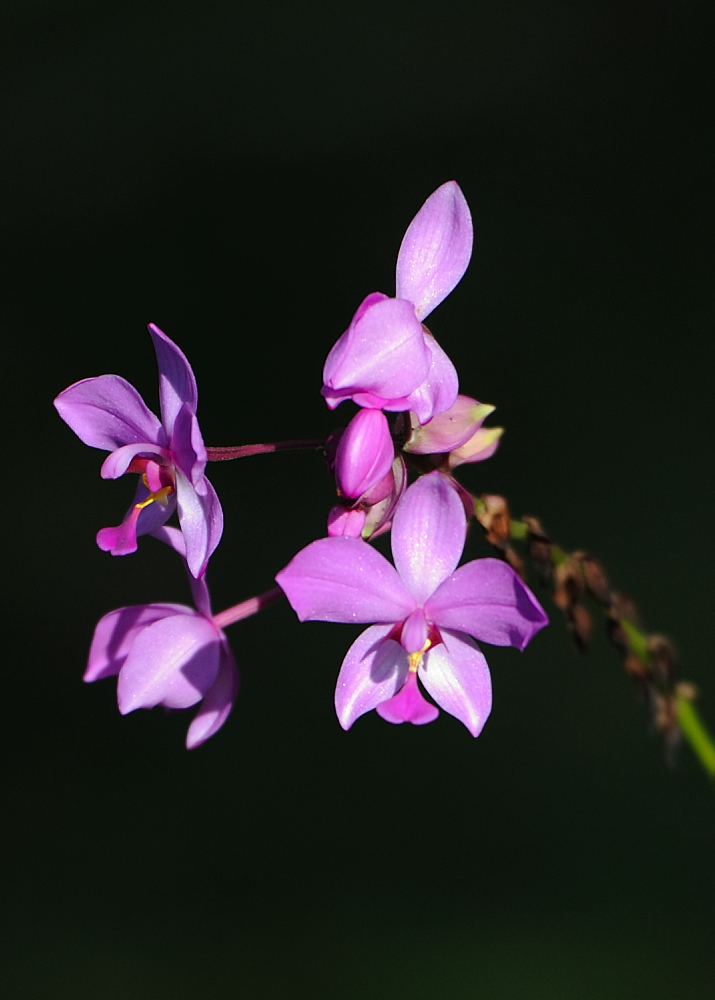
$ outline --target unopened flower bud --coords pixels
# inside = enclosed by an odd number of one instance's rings
[[[422,426],[419,422],[415,413],[410,413],[411,425],[411,434],[404,447],[405,451],[416,454],[437,454],[451,452],[470,441],[482,424],[485,418],[494,411],[495,407],[481,403],[467,396],[459,395],[452,406],[446,411],[435,416]]]
[[[359,497],[378,483],[389,473],[394,457],[394,447],[386,417],[379,409],[361,409],[352,420],[341,437],[337,447],[335,465],[335,474],[339,491],[346,497],[355,498]]]

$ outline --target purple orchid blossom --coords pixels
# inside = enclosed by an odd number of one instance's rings
[[[276,578],[300,620],[374,623],[356,639],[344,659],[337,684],[335,703],[340,724],[347,730],[358,717],[374,708],[386,721],[423,724],[434,720],[439,712],[421,696],[416,678],[443,709],[462,721],[472,735],[478,736],[491,710],[491,681],[486,661],[473,639],[522,649],[549,620],[533,594],[506,562],[490,558],[475,560],[457,569],[466,537],[466,518],[461,500],[446,478],[436,471],[425,476],[408,488],[394,514],[391,539],[395,566],[363,540],[346,537],[321,538],[300,551]]]
[[[455,287],[465,272],[471,256],[473,235],[471,216],[465,198],[456,182],[451,180],[432,193],[410,224],[401,243],[396,267],[396,298],[377,292],[369,294],[358,308],[348,328],[330,351],[324,367],[322,392],[331,410],[349,398],[362,407],[397,411],[414,411],[422,424],[451,407],[458,393],[458,377],[452,363],[422,322]]]
[[[231,712],[238,690],[238,673],[234,659],[224,634],[212,617],[208,591],[204,575],[200,580],[190,577],[196,609],[176,604],[152,604],[120,608],[105,615],[96,627],[84,676],[86,683],[118,675],[117,697],[120,713],[125,714],[139,708],[150,708],[160,704],[171,709],[185,709],[201,702],[200,708],[189,727],[185,744],[190,749],[197,747],[220,729]],[[177,528],[158,528],[157,535],[181,553],[185,551],[183,538]]]
[[[101,529],[97,536],[98,547],[115,555],[126,555],[137,550],[137,535],[153,533],[167,521],[176,509],[185,540],[187,561],[191,574],[197,578],[205,571],[209,558],[219,543],[223,528],[223,514],[217,495],[204,473],[207,456],[196,415],[198,395],[194,374],[183,352],[153,323],[148,328],[153,341],[158,363],[162,421],[150,411],[135,388],[118,375],[105,375],[80,381],[61,392],[53,402],[59,414],[86,445],[111,452],[100,469],[102,478],[115,479],[127,472],[139,473],[141,477],[133,504],[120,527]]]

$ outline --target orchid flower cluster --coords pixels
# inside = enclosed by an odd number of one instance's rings
[[[149,326],[158,362],[161,419],[154,414],[131,384],[116,374],[83,379],[61,392],[54,402],[59,414],[85,444],[109,453],[101,468],[102,478],[115,479],[131,472],[139,477],[133,502],[120,525],[99,530],[97,546],[117,556],[136,552],[139,537],[149,534],[174,548],[188,572],[195,607],[165,603],[124,607],[106,614],[96,626],[84,679],[88,682],[116,675],[119,712],[162,705],[170,709],[199,708],[188,728],[187,747],[196,747],[218,731],[230,713],[238,691],[238,670],[223,629],[261,610],[285,594],[299,619],[368,624],[347,652],[338,675],[334,706],[344,730],[372,708],[387,722],[425,724],[437,719],[440,707],[463,723],[473,736],[479,735],[491,709],[491,675],[477,641],[522,649],[548,621],[537,599],[510,565],[500,558],[479,558],[460,566],[469,522],[475,513],[474,498],[453,475],[458,466],[488,459],[498,447],[501,429],[482,426],[494,408],[460,394],[456,369],[423,321],[456,286],[470,263],[473,221],[460,187],[452,180],[433,192],[407,228],[397,259],[395,297],[374,291],[364,299],[325,360],[322,393],[330,410],[350,399],[359,409],[348,424],[321,443],[329,470],[335,477],[337,501],[327,515],[326,536],[309,542],[276,576],[277,588],[216,614],[212,611],[206,579],[207,567],[224,530],[222,506],[206,475],[207,463],[295,446],[301,442],[206,448],[197,421],[198,394],[193,371],[182,350],[154,325]],[[394,566],[371,542],[390,531]]]

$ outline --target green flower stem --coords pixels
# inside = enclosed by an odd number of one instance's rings
[[[695,689],[688,683],[676,683],[671,679],[660,677],[651,646],[652,638],[640,630],[632,621],[625,617],[618,617],[617,621],[627,644],[627,650],[643,667],[651,685],[651,691],[667,698],[671,706],[678,730],[693,752],[709,778],[715,783],[715,740],[704,723],[694,703]],[[511,519],[509,530],[510,540],[528,546],[530,538],[530,526],[526,521]],[[567,552],[548,539],[550,561],[555,570],[571,558]],[[594,604],[613,620],[613,605],[609,594],[605,604],[603,598],[596,599],[595,595],[591,594]],[[486,509],[483,500],[475,500],[475,512],[478,518]],[[585,588],[588,593],[588,581],[584,579]]]
[[[650,653],[648,647],[647,639],[639,629],[631,622],[624,618],[619,621],[627,637],[630,651],[641,661],[646,668],[650,670],[652,666]]]
[[[715,780],[715,742],[705,726],[693,702],[688,698],[682,695],[676,695],[676,710],[678,722],[683,736],[687,741],[704,769],[710,778]]]

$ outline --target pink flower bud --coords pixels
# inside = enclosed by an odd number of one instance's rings
[[[359,497],[382,480],[390,471],[394,457],[394,448],[387,420],[381,410],[371,409],[361,409],[349,424],[339,441],[336,452],[335,471],[338,489],[346,497],[355,498]]]

